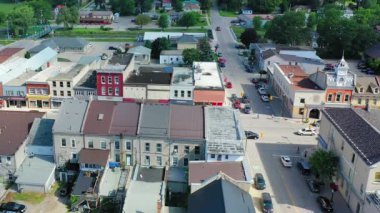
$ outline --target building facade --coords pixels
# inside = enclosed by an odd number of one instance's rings
[[[125,70],[113,69],[100,69],[102,70],[97,70],[97,89],[98,99],[100,100],[104,100],[121,101],[123,98],[123,71]]]
[[[380,92],[379,94],[380,86],[380,79],[377,77],[358,77],[356,81],[356,83],[351,102],[352,106],[356,108],[371,109],[380,109]]]

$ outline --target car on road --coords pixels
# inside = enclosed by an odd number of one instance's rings
[[[241,104],[239,100],[236,100],[233,104],[233,108],[236,109],[241,109]]]
[[[253,140],[259,139],[259,135],[257,133],[250,131],[245,131],[246,138],[249,139],[255,139]]]
[[[260,97],[263,102],[269,102],[270,100],[268,95],[261,95]]]
[[[221,30],[220,26],[217,26],[216,29],[216,31],[221,31]]]
[[[292,167],[292,162],[289,156],[282,155],[281,157],[280,155],[281,163],[282,163],[284,167]]]
[[[262,87],[261,87],[258,89],[257,90],[260,95],[267,95],[268,94],[266,89]]]
[[[249,100],[248,97],[249,96],[243,95],[242,99],[242,103],[245,103],[246,104],[251,102]]]
[[[218,52],[217,55],[218,57],[222,57],[222,53],[220,52]]]
[[[5,203],[1,204],[0,209],[0,211],[11,212],[22,212],[20,213],[26,212],[26,206],[15,202],[7,202],[9,203]]]
[[[108,49],[109,50],[118,50],[118,48],[113,46],[109,46]]]
[[[304,160],[299,160],[297,163],[297,167],[301,172],[304,175],[309,175],[311,174],[311,170],[310,166],[308,162]]]
[[[235,44],[235,48],[240,49],[246,49],[245,45],[243,44]]]
[[[256,173],[255,176],[255,185],[256,189],[261,190],[265,189],[266,188],[266,184],[263,176],[261,173]]]
[[[244,113],[249,114],[252,112],[252,108],[247,104],[246,106],[245,104],[244,110],[243,108]]]
[[[265,192],[263,193],[262,194],[262,211],[265,213],[273,213],[274,209],[273,211],[273,205],[271,197],[269,193]]]
[[[316,133],[314,129],[308,128],[303,128],[297,131],[297,135],[304,136],[312,136],[316,135]]]
[[[232,83],[231,82],[227,82],[226,84],[226,88],[231,89],[232,87]]]
[[[311,179],[306,179],[306,183],[308,186],[311,192],[315,193],[319,193],[320,191],[320,189],[319,184],[315,181]]]
[[[333,212],[333,208],[331,203],[329,199],[325,197],[321,196],[318,196],[317,199],[317,201],[323,211],[328,212]]]

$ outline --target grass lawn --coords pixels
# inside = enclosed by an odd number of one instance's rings
[[[3,39],[5,40],[0,40],[0,44],[3,45],[7,45],[17,41],[18,40],[13,40],[9,39],[11,40]]]
[[[38,204],[42,202],[45,198],[46,195],[42,193],[29,192],[21,193],[14,193],[10,192],[7,197],[7,199],[13,200],[17,200],[22,201],[33,204]]]
[[[0,12],[2,12],[6,14],[8,14],[12,9],[18,5],[19,4],[11,3],[6,3],[6,1],[4,1],[0,0]]]
[[[219,12],[220,16],[229,17],[236,17],[237,16],[236,12],[231,11],[219,10]]]

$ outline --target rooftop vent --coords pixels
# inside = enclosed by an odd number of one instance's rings
[[[103,120],[104,116],[104,114],[100,114],[102,113],[98,114],[98,120]]]
[[[288,76],[288,78],[290,78],[294,77],[294,73],[290,73],[286,76]]]

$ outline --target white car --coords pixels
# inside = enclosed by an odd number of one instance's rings
[[[261,95],[261,100],[264,102],[269,102],[269,97],[266,95]]]
[[[280,158],[282,163],[284,167],[292,167],[292,162],[289,156],[281,156]]]
[[[305,135],[313,136],[317,134],[316,133],[314,129],[308,128],[303,128],[299,130],[298,130],[297,134],[302,136]]]
[[[267,92],[265,88],[261,87],[258,89],[258,93],[261,95],[267,95]]]

